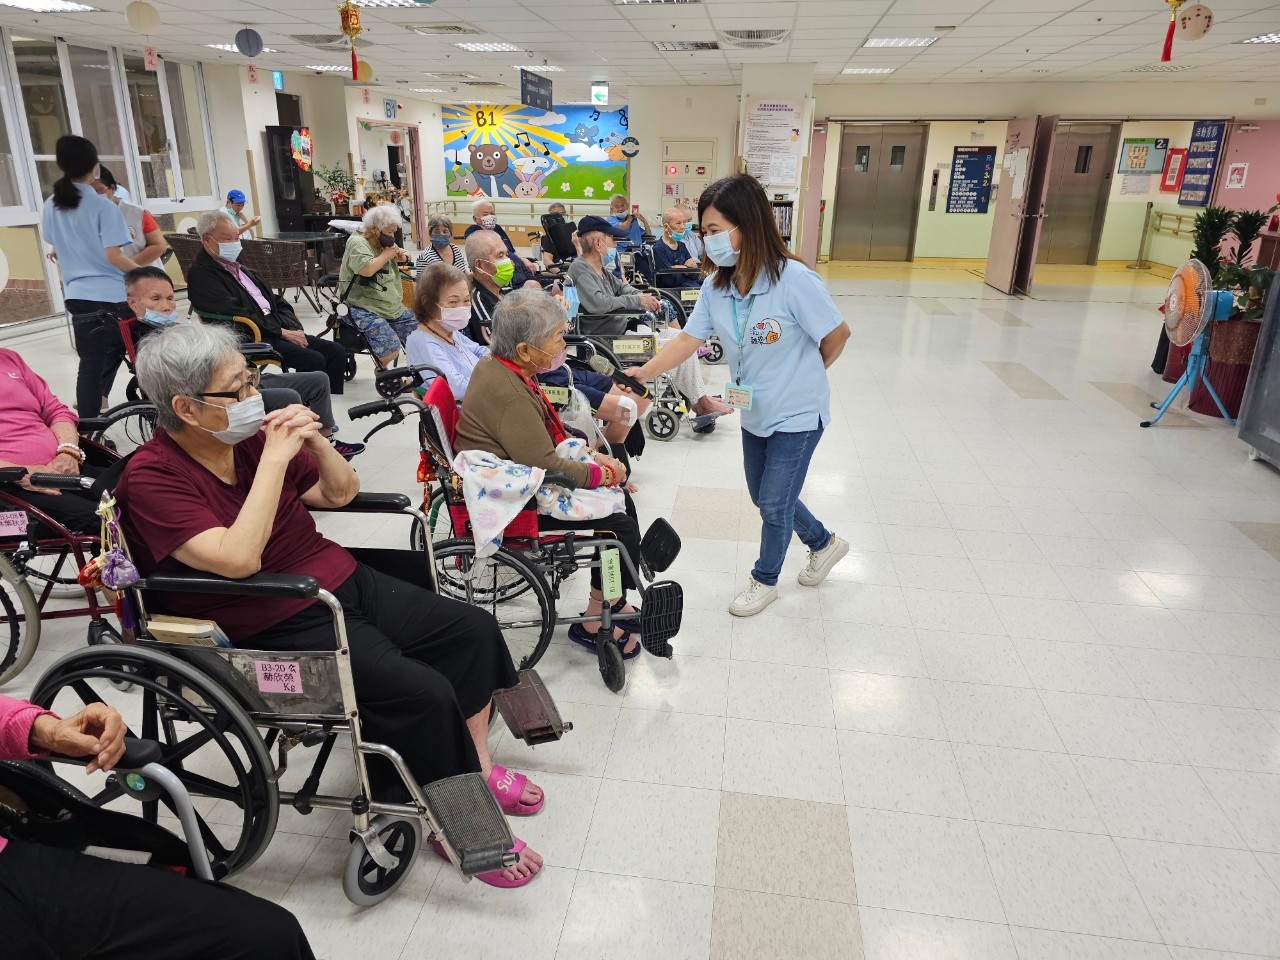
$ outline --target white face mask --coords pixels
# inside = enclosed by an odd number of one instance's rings
[[[493,229],[497,224],[497,217],[493,214],[485,215],[480,218],[480,225],[485,229]]]
[[[471,308],[467,306],[460,306],[456,307],[442,307],[440,323],[445,329],[456,332],[462,330],[469,324],[471,317]]]
[[[233,262],[237,261],[242,252],[242,242],[238,240],[227,242],[218,242],[219,256],[221,259]]]
[[[262,394],[256,394],[244,400],[231,403],[224,408],[228,423],[227,429],[215,431],[203,428],[225,444],[234,445],[256,434],[261,430],[265,415],[265,406]],[[192,398],[205,405],[217,406],[199,398]]]

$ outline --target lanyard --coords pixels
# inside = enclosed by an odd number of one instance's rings
[[[744,346],[746,332],[750,326],[750,318],[756,295],[752,295],[746,299],[745,313],[740,320],[736,297],[730,295],[730,300],[734,323],[734,330],[738,348],[735,384],[741,385]]]

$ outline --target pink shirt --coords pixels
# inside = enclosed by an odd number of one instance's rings
[[[218,260],[219,265],[233,275],[247,292],[251,295],[263,313],[270,314],[272,310],[270,303],[258,287],[244,272],[238,263]]]
[[[44,755],[45,751],[32,752],[29,743],[32,728],[36,719],[51,712],[29,703],[0,695],[0,760],[22,760]],[[0,852],[4,849],[6,842],[5,838],[0,837]]]
[[[46,465],[56,457],[58,441],[51,428],[56,423],[78,424],[76,415],[53,395],[46,382],[29,367],[17,352],[0,347],[0,461],[25,466]]]

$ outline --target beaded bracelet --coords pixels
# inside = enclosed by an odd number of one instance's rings
[[[77,445],[69,443],[59,443],[55,451],[59,454],[64,453],[76,459],[78,463],[83,464],[85,460],[85,455],[82,449]]]

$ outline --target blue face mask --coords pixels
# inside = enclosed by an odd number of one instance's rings
[[[672,238],[678,242],[681,242],[688,239],[691,234],[691,227],[686,224],[681,230],[672,234]]]
[[[704,247],[707,257],[719,267],[730,267],[736,264],[739,258],[739,252],[733,249],[730,235],[737,227],[725,231],[704,237]]]
[[[242,242],[239,240],[228,242],[222,242],[218,243],[219,255],[221,259],[233,262],[237,262],[242,250]]]
[[[574,318],[577,314],[580,306],[580,301],[575,287],[569,286],[564,289],[563,293],[568,305],[568,315],[570,319]]]
[[[608,268],[612,268],[616,262],[617,256],[617,252],[615,248],[609,248],[602,256],[602,262],[604,267]]]
[[[451,243],[451,236],[448,234],[433,234],[429,236],[433,245],[442,247]]]
[[[177,323],[177,311],[167,312],[162,312],[151,308],[146,308],[142,320],[151,327],[162,328],[171,326]]]

